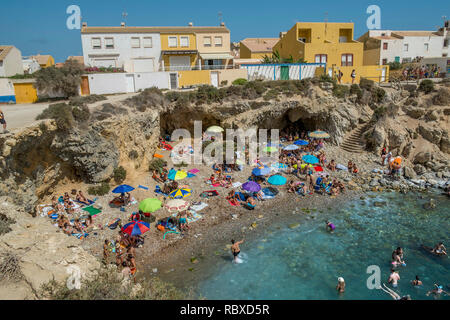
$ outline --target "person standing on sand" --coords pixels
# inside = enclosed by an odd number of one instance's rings
[[[351,73],[352,83],[353,84],[354,84],[356,77],[356,72],[354,68]]]
[[[103,261],[102,261],[105,265],[107,264],[110,250],[110,242],[109,240],[105,240],[103,247]]]
[[[232,243],[231,250],[234,257],[234,261],[235,263],[240,252],[240,247],[238,246],[244,242],[244,240],[239,241],[235,242],[236,241],[232,239],[231,242]]]
[[[6,122],[3,111],[0,108],[0,124],[2,124],[3,128],[3,133],[7,133],[6,126]]]

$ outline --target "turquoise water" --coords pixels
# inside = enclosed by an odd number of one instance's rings
[[[437,206],[433,211],[422,208],[431,196],[427,194],[423,200],[414,194],[386,193],[388,194],[375,194],[363,200],[356,200],[348,203],[339,211],[319,213],[312,219],[299,214],[292,216],[293,223],[300,222],[299,227],[292,229],[287,226],[282,226],[263,237],[242,245],[243,263],[233,264],[231,254],[228,262],[218,257],[213,276],[201,282],[198,289],[202,295],[208,299],[392,299],[389,295],[380,290],[369,290],[365,284],[369,276],[366,272],[368,265],[378,265],[381,270],[381,281],[387,284],[392,251],[399,245],[404,249],[404,256],[407,266],[398,268],[401,279],[395,291],[402,296],[408,294],[414,299],[434,299],[424,295],[432,288],[434,283],[442,284],[447,292],[450,292],[450,267],[450,257],[434,257],[419,247],[421,243],[432,246],[441,240],[450,250],[450,201],[447,197],[435,195]],[[346,292],[340,296],[335,289],[338,275],[344,277],[346,284]],[[337,226],[334,233],[327,233],[324,222],[327,218]],[[409,282],[414,279],[417,274],[424,283],[423,288],[414,288]],[[374,201],[384,201],[388,204],[383,207],[374,207]],[[443,294],[440,299],[450,299]]]

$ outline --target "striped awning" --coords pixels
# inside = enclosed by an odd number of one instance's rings
[[[200,57],[204,60],[211,60],[228,59],[233,59],[233,57],[231,54],[227,53],[200,53]]]

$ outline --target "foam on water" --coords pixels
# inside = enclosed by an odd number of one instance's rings
[[[437,204],[436,210],[425,210],[422,205],[428,201],[429,196],[422,199],[413,194],[404,195],[395,193],[387,193],[363,200],[357,200],[336,211],[317,214],[314,219],[310,213],[292,219],[301,225],[294,229],[284,226],[252,242],[246,242],[243,246],[247,254],[240,253],[239,257],[244,263],[225,264],[218,259],[214,276],[199,283],[198,289],[202,295],[209,299],[392,299],[388,295],[380,290],[369,290],[366,284],[368,276],[366,267],[377,264],[381,269],[381,280],[386,283],[390,272],[392,251],[399,245],[405,250],[404,257],[407,265],[398,268],[401,279],[395,291],[402,295],[410,294],[413,299],[434,299],[424,294],[432,288],[434,283],[439,283],[446,287],[450,282],[450,259],[446,257],[435,257],[420,248],[421,243],[432,246],[440,240],[450,248],[450,201],[447,197],[432,195]],[[337,294],[335,287],[339,276],[345,277],[347,291],[342,295]],[[414,279],[418,274],[424,284],[423,288],[415,288],[409,282]],[[336,230],[332,233],[326,231],[325,223],[326,218],[336,225]],[[384,201],[388,205],[381,207],[373,206],[375,201]],[[444,295],[441,299],[450,299]]]

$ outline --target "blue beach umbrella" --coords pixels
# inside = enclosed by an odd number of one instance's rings
[[[276,175],[269,177],[268,182],[269,183],[273,185],[284,185],[287,181],[288,180],[284,177],[280,175]]]
[[[309,142],[304,140],[298,140],[293,143],[296,145],[304,146],[309,144]]]
[[[262,168],[256,168],[252,170],[252,174],[256,176],[263,176],[269,174],[271,170],[269,167],[265,166]]]
[[[296,145],[294,144],[290,144],[292,145],[289,145],[283,148],[283,150],[291,151],[292,150],[296,150],[300,148]]]
[[[124,185],[120,185],[113,190],[111,191],[114,193],[122,193],[129,192],[134,190],[134,188],[128,185],[122,184]]]
[[[319,163],[319,159],[316,157],[312,155],[306,155],[302,157],[302,159],[305,163],[312,164],[317,164]]]

